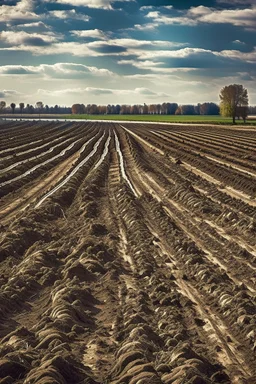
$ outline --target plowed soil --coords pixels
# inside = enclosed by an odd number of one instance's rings
[[[0,384],[104,384],[153,384],[256,383],[256,131],[209,126],[126,124],[94,122],[72,123],[72,122],[4,122],[0,126],[0,230]]]

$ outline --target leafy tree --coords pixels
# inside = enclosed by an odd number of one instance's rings
[[[223,116],[227,116],[232,117],[233,121],[233,124],[235,124],[235,120],[237,113],[237,108],[240,107],[247,107],[248,105],[248,94],[247,89],[244,88],[243,85],[234,84],[232,85],[226,86],[221,89],[220,94],[219,96],[221,101],[220,103],[220,107],[221,115]]]
[[[27,104],[26,108],[29,114],[33,114],[34,113],[34,109],[33,105]]]
[[[72,107],[72,114],[85,114],[87,112],[86,109],[85,105],[83,104],[73,104]],[[88,111],[89,111],[90,105],[87,106]]]
[[[178,107],[175,112],[175,115],[181,115],[182,113],[182,108],[181,107],[183,106],[178,106]]]
[[[132,105],[131,108],[131,114],[137,114],[138,116],[139,112],[139,106],[137,105]]]
[[[11,103],[10,106],[12,110],[13,115],[15,110],[16,104],[15,103]]]
[[[214,103],[210,102],[206,102],[202,104],[197,105],[199,106],[199,114],[202,115],[219,115],[219,112],[220,110],[218,105]]]
[[[178,108],[178,104],[176,103],[168,103],[166,104],[167,108],[167,114],[170,115],[174,115],[176,111]]]
[[[41,113],[44,106],[43,102],[42,101],[38,101],[36,104],[36,106],[39,111],[39,119],[40,117],[40,113]]]
[[[181,107],[181,115],[195,115],[195,109],[194,105],[183,105],[179,106]]]
[[[152,104],[150,104],[149,107],[149,113],[151,114],[155,114],[156,112],[156,105]]]
[[[143,107],[142,112],[144,115],[148,114],[149,110],[148,105],[144,103]]]
[[[80,104],[73,104],[72,107],[72,114],[79,114],[80,112]]]
[[[4,101],[0,101],[0,111],[2,112],[6,106],[6,102]]]
[[[118,103],[116,106],[116,114],[120,114],[121,108],[121,107]]]
[[[43,102],[39,101],[36,103],[36,106],[38,109],[42,109],[44,105]]]
[[[23,103],[19,103],[19,104],[21,115],[25,106],[25,104]]]
[[[249,108],[246,106],[238,106],[237,108],[236,115],[240,120],[240,116],[243,120],[245,124],[246,122],[246,120],[248,116]]]

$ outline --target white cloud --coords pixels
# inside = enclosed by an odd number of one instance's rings
[[[162,24],[167,25],[186,25],[193,26],[197,25],[197,20],[184,15],[185,16],[178,16],[176,17],[167,15],[162,13],[158,11],[152,11],[147,14],[146,17],[151,19],[158,25]]]
[[[235,26],[239,26],[249,28],[256,28],[256,7],[246,9],[226,10],[213,10],[209,7],[209,12],[200,17],[199,21],[209,23],[221,23],[225,24],[229,23]]]
[[[37,21],[39,22],[33,22],[29,23],[21,24],[16,25],[16,28],[37,28],[44,29],[48,30],[52,28],[43,22],[41,21]]]
[[[93,38],[100,39],[104,40],[107,37],[104,32],[98,29],[94,29],[92,30],[74,30],[70,31],[71,34],[75,36],[77,36],[83,38]]]
[[[76,94],[81,95],[85,94],[94,95],[109,95],[126,96],[130,96],[143,95],[151,97],[151,96],[158,97],[167,97],[168,95],[162,92],[154,92],[148,88],[140,87],[133,89],[119,89],[103,88],[89,87],[84,88],[71,88],[54,91],[42,89],[38,89],[38,94],[45,96],[55,95],[53,96],[72,94]]]
[[[15,90],[3,90],[1,91],[0,89],[0,97],[3,98],[15,97],[21,95],[23,94]]]
[[[256,0],[217,0],[217,3],[225,4],[229,4],[234,5],[234,4],[245,5],[251,5],[256,4]]]
[[[27,51],[37,55],[63,54],[67,53],[74,56],[82,57],[89,56],[93,57],[110,56],[125,56],[134,55],[138,56],[142,59],[146,59],[149,57],[156,57],[159,52],[163,56],[169,57],[169,52],[176,52],[174,51],[151,51],[150,48],[153,47],[172,48],[186,45],[187,44],[166,41],[140,40],[124,38],[125,39],[110,39],[106,41],[100,40],[86,43],[70,42],[53,42],[52,44],[45,46],[43,50],[35,44],[29,45],[28,40],[22,43],[20,38],[20,45],[16,45],[6,48],[0,48],[0,51],[10,50],[13,51]],[[115,51],[114,47],[121,48],[122,51]],[[12,40],[15,45],[15,38],[13,34]],[[47,35],[39,35],[43,38],[42,36],[51,36],[50,33]],[[109,47],[109,51],[105,48]],[[15,32],[9,32],[12,34]],[[10,36],[9,40],[11,40]]]
[[[246,43],[239,40],[234,40],[233,43],[238,44],[246,45],[244,44]]]
[[[6,22],[18,20],[32,20],[37,19],[40,17],[38,15],[34,13],[35,1],[33,0],[21,0],[15,5],[1,5],[0,8],[0,22]]]
[[[75,9],[70,9],[72,10],[59,10],[51,11],[50,10],[49,15],[56,18],[67,20],[65,19],[71,19],[80,20],[88,22],[90,19],[91,18],[87,15],[81,13],[77,13]]]
[[[127,2],[136,1],[134,0],[45,0],[45,2],[55,3],[60,4],[65,4],[73,6],[82,6],[92,8],[104,9],[108,10],[112,10],[112,4],[118,1],[119,2]]]
[[[6,48],[0,48],[0,51],[25,51],[33,53],[33,54],[43,56],[41,55],[62,54],[69,54],[75,56],[79,56],[81,57],[89,55],[94,56],[103,56],[102,54],[96,53],[88,48],[86,44],[81,44],[73,42],[63,42],[59,43],[54,43],[48,46],[44,46],[43,52],[41,47],[30,45],[23,44]]]
[[[144,6],[140,7],[140,10],[144,11],[148,11],[149,10],[162,8],[163,9],[169,9],[169,10],[173,9],[173,6],[172,5],[166,6],[156,6],[150,5],[152,6]]]
[[[12,76],[16,74],[20,76],[21,74],[28,75],[38,75],[55,78],[60,77],[72,78],[76,75],[80,75],[84,77],[85,75],[98,76],[104,76],[108,77],[110,76],[114,76],[115,74],[107,69],[103,68],[99,68],[92,66],[87,66],[82,64],[70,63],[57,63],[52,65],[46,64],[41,64],[37,66],[11,65],[0,66],[0,75],[12,75]]]
[[[142,31],[153,30],[157,28],[158,26],[158,24],[156,23],[146,23],[144,24],[135,24],[134,27],[125,29],[128,30],[135,30]]]
[[[164,62],[146,60],[144,61],[136,60],[132,60],[128,59],[130,60],[119,60],[117,63],[121,65],[130,65],[137,68],[145,70],[148,70],[158,74],[151,74],[153,73],[145,74],[141,74],[142,79],[143,78],[154,76],[156,76],[160,80],[159,75],[161,72],[161,77],[164,74],[171,74],[175,73],[180,72],[184,73],[189,72],[196,70],[195,68],[178,68],[162,67],[163,64],[164,66]],[[130,75],[129,77],[135,76],[139,76],[141,75]]]
[[[252,6],[251,8],[239,9],[226,9],[220,10],[213,8],[202,6],[192,7],[187,11],[185,11],[179,16],[175,16],[164,14],[159,11],[153,11],[148,13],[145,17],[152,19],[154,23],[162,24],[167,25],[182,25],[195,26],[200,23],[225,24],[231,24],[237,26],[248,28],[256,29],[256,7]]]
[[[55,42],[59,40],[61,36],[55,34],[51,32],[45,32],[44,34],[40,33],[28,33],[24,31],[14,32],[16,31],[4,31],[0,32],[0,37],[2,41],[6,43],[11,45],[13,44],[17,44],[32,45],[32,46],[36,45],[40,46],[44,43],[51,43]]]
[[[237,59],[243,61],[245,61],[249,63],[256,63],[256,46],[253,51],[249,52],[243,52],[236,50],[224,50],[220,52],[216,52],[216,55],[233,59]]]
[[[187,44],[173,42],[162,40],[141,40],[129,38],[119,38],[115,39],[108,39],[108,41],[104,42],[100,41],[96,41],[88,43],[88,48],[94,47],[96,48],[104,46],[120,46],[127,49],[131,48],[134,49],[145,46],[152,47],[160,47],[158,46],[169,48],[186,45]]]
[[[164,58],[186,58],[193,55],[203,54],[207,53],[209,54],[213,53],[212,51],[199,48],[190,48],[186,47],[181,49],[175,50],[147,50],[149,51],[141,50],[137,50],[136,53],[138,57],[140,60],[157,59],[161,57]]]

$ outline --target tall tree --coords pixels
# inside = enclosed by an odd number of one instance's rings
[[[235,120],[237,113],[237,108],[240,107],[247,107],[248,105],[248,94],[247,89],[244,88],[243,85],[234,84],[232,85],[226,86],[221,89],[220,94],[219,96],[221,101],[220,103],[220,107],[221,115],[223,116],[227,116],[232,117],[233,121],[233,124],[235,124]]]
[[[2,112],[6,106],[6,102],[4,101],[0,101],[0,111]]]
[[[149,110],[148,105],[144,103],[143,107],[143,111],[142,111],[144,115],[148,114]]]
[[[44,106],[43,102],[42,101],[38,101],[36,104],[36,106],[39,111],[39,119],[40,117],[40,113],[41,113]]]
[[[174,115],[176,111],[178,108],[178,104],[176,103],[168,103],[166,104],[167,108],[167,114],[170,115]]]
[[[80,104],[76,103],[78,104],[73,104],[72,107],[72,114],[79,114],[80,112]]]
[[[25,106],[25,104],[23,103],[19,103],[19,104],[21,115]]]
[[[16,104],[15,103],[11,103],[10,106],[12,110],[13,115],[15,110]]]

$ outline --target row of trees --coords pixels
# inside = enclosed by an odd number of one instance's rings
[[[256,107],[251,107],[250,111],[249,109],[248,91],[242,85],[232,84],[233,85],[226,86],[221,89],[219,97],[220,99],[220,106],[214,103],[206,102],[202,104],[192,105],[179,105],[176,103],[148,104],[140,105],[137,104],[133,105],[110,105],[105,106],[103,105],[89,104],[86,106],[83,104],[74,104],[72,107],[72,114],[122,114],[124,115],[129,114],[141,114],[176,115],[220,115],[228,117],[232,117],[234,124],[236,119],[242,118],[245,122],[249,112],[255,113]]]
[[[94,114],[98,115],[109,114],[146,114],[181,115],[218,115],[220,110],[218,105],[214,103],[206,103],[194,105],[179,105],[175,103],[150,104],[150,105],[145,104],[141,105],[138,104],[132,105],[123,104],[125,105],[103,105],[89,104],[85,106],[84,104],[75,104],[71,107],[61,107],[57,105],[50,107],[47,105],[44,106],[42,102],[37,102],[34,106],[29,104],[19,103],[19,106],[12,102],[8,108],[5,101],[0,101],[0,112],[8,112],[8,111],[31,114],[36,113],[43,113],[47,114],[56,113],[60,113],[87,114]]]
[[[72,105],[72,114],[94,114],[98,115],[109,114],[115,114],[128,115],[126,114],[137,115],[141,114],[164,115],[218,115],[220,111],[219,106],[214,103],[206,103],[194,105],[179,105],[176,103],[170,103],[166,103],[158,104],[152,104],[148,105],[144,103],[143,105],[139,104],[129,105],[125,104],[121,105],[105,105],[89,104],[85,106],[84,104],[76,104]]]
[[[222,88],[219,95],[220,101],[220,106],[214,103],[205,102],[205,103],[194,105],[179,105],[175,103],[149,104],[151,105],[144,104],[124,105],[105,105],[89,104],[86,106],[83,104],[73,104],[71,108],[55,106],[55,107],[44,106],[43,102],[40,101],[36,103],[35,107],[29,104],[25,107],[25,103],[19,103],[19,107],[20,113],[26,112],[30,114],[35,112],[39,113],[68,113],[72,112],[74,114],[94,114],[98,115],[109,114],[119,114],[124,115],[131,114],[136,115],[140,114],[165,115],[217,115],[221,114],[223,116],[232,117],[234,124],[236,119],[241,117],[245,122],[249,111],[254,114],[256,111],[256,107],[251,107],[251,111],[249,108],[248,91],[242,85],[234,84]],[[6,101],[0,101],[0,112],[6,110]],[[14,114],[16,107],[16,103],[11,103],[10,108]]]
[[[44,114],[67,114],[71,113],[71,107],[61,107],[57,105],[50,107],[47,105],[44,106],[43,102],[39,101],[34,105],[22,103],[19,103],[17,106],[15,103],[11,103],[8,107],[5,101],[0,101],[0,113],[9,113],[7,112],[17,113],[24,114],[22,113],[31,114],[35,114],[33,113],[39,114],[43,113]]]

